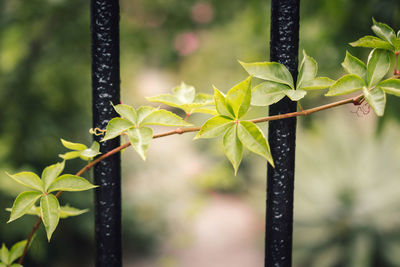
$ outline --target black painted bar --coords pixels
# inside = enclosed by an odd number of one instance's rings
[[[294,174],[295,152],[296,126],[296,118],[273,121],[269,123],[268,137],[275,165],[275,169],[268,165],[267,178],[267,196],[266,229],[265,266],[270,267],[287,267],[292,266],[292,248],[293,214]],[[294,78],[297,77],[298,57],[299,25],[299,0],[272,0],[271,5],[271,21],[270,60],[284,64],[292,74]],[[296,111],[296,102],[291,101],[286,97],[282,101],[270,106],[269,115],[276,115]]]
[[[91,15],[92,69],[92,96],[93,128],[105,129],[109,120],[117,115],[111,106],[111,102],[116,104],[120,104],[120,81],[119,58],[119,4],[118,0],[91,0]],[[101,162],[94,167],[94,183],[101,186],[95,190],[95,230],[96,252],[96,267],[107,267],[122,266],[121,223],[121,177],[120,154],[118,153]],[[119,137],[112,140],[101,143],[101,152],[104,153],[120,145]],[[94,139],[98,142],[101,137],[94,136]]]

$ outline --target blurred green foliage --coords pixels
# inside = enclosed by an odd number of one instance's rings
[[[57,155],[64,152],[58,138],[89,144],[90,137],[87,132],[90,127],[90,58],[89,1],[67,0],[28,0],[0,1],[0,171],[15,172],[21,170],[39,171],[45,166],[59,161]],[[229,88],[246,75],[235,59],[247,61],[258,61],[268,57],[269,23],[269,2],[258,0],[245,1],[235,0],[186,1],[172,0],[121,0],[121,69],[122,93],[128,102],[143,103],[135,78],[147,69],[157,69],[172,76],[173,83],[177,84],[182,80],[194,85],[202,91],[210,93],[213,82],[218,88]],[[302,2],[301,13],[301,46],[320,63],[321,74],[336,78],[341,74],[339,64],[344,58],[344,51],[350,47],[345,44],[363,35],[370,34],[371,16],[390,25],[395,29],[400,29],[400,9],[398,0],[370,0],[338,1],[323,0]],[[74,259],[90,259],[93,248],[92,239],[92,214],[64,221],[61,231],[55,231],[55,241],[50,247],[40,237],[31,251],[36,256],[33,265],[62,261],[69,262]],[[7,177],[0,176],[0,238],[8,243],[24,239],[32,222],[32,217],[6,226],[7,214],[3,209],[10,206],[12,198],[18,190],[10,184]],[[84,194],[72,199],[65,195],[64,203],[83,208],[90,207],[91,194]],[[138,251],[149,251],[155,243],[148,244],[151,234],[127,233],[134,238],[130,241],[139,245],[146,236],[142,249],[135,247]],[[389,98],[386,117],[393,117],[400,112],[399,101]],[[67,253],[65,244],[72,243],[91,248],[86,254],[77,246],[69,246]],[[366,56],[366,50],[351,48],[352,55]],[[128,221],[141,221],[136,213],[127,213]],[[67,167],[72,172],[82,165],[78,160]],[[216,184],[213,179],[207,177],[205,184]]]

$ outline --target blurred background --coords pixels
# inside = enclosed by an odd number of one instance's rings
[[[218,267],[264,266],[265,183],[266,164],[259,156],[251,155],[245,158],[235,178],[229,161],[223,156],[220,141],[191,141],[193,135],[187,134],[153,141],[145,163],[130,148],[123,153],[123,211],[124,265],[130,267],[146,267],[199,266]],[[298,119],[298,127],[295,200],[294,249],[294,267],[400,266],[400,163],[400,128],[399,123],[400,101],[389,96],[385,117],[378,120],[372,111],[365,114],[350,106]],[[0,0],[0,240],[8,245],[26,238],[36,218],[27,216],[8,225],[6,208],[11,206],[14,197],[23,189],[11,181],[4,173],[28,170],[40,173],[44,167],[59,161],[58,154],[65,153],[58,138],[90,144],[91,111],[89,1],[67,0]],[[143,97],[167,92],[182,81],[195,86],[199,92],[211,93],[212,84],[224,92],[247,76],[236,60],[261,61],[269,59],[269,1],[253,0],[184,0],[121,0],[121,78],[122,102],[135,106],[148,104]],[[336,79],[343,74],[340,65],[347,50],[365,61],[369,50],[349,47],[348,43],[370,34],[371,18],[387,23],[396,30],[400,30],[400,2],[396,0],[367,0],[339,1],[321,0],[301,2],[300,47],[319,62],[319,74]],[[93,212],[62,221],[49,245],[45,239],[42,229],[38,232],[25,266],[94,266]],[[92,208],[92,193],[63,194],[62,203],[81,208]],[[311,107],[334,99],[323,99],[320,92],[310,94],[302,106]],[[68,162],[67,173],[75,171],[84,164],[78,160]],[[204,121],[208,116],[192,115],[192,123]],[[254,116],[260,116],[266,109],[253,109]]]

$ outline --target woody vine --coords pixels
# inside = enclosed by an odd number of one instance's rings
[[[387,94],[400,97],[400,72],[398,60],[400,49],[400,29],[397,33],[386,24],[373,20],[372,30],[376,36],[365,36],[350,44],[355,47],[364,47],[372,49],[366,63],[346,52],[342,66],[346,74],[337,80],[317,76],[318,65],[316,61],[304,52],[295,84],[293,77],[284,65],[274,62],[240,63],[250,76],[233,87],[225,94],[214,87],[214,95],[196,93],[194,87],[183,83],[172,90],[172,94],[165,94],[146,98],[151,102],[159,103],[184,110],[186,115],[184,119],[169,111],[149,106],[143,106],[136,109],[124,104],[115,105],[114,109],[120,116],[109,121],[106,129],[92,129],[91,134],[104,135],[102,142],[122,135],[126,142],[105,154],[99,152],[99,145],[96,141],[89,147],[83,144],[71,142],[61,139],[62,145],[71,151],[59,155],[62,161],[46,167],[40,176],[31,172],[21,172],[7,175],[16,182],[26,186],[30,190],[21,193],[17,196],[11,208],[7,209],[10,213],[9,224],[25,215],[33,215],[39,218],[28,234],[27,239],[14,244],[9,250],[3,242],[0,252],[0,267],[16,267],[22,265],[37,229],[43,223],[49,242],[61,219],[82,214],[88,211],[66,206],[61,206],[59,200],[62,193],[90,190],[97,187],[81,176],[102,160],[131,146],[144,161],[148,147],[153,139],[178,134],[197,132],[193,139],[222,137],[224,153],[231,163],[236,175],[241,162],[244,148],[265,158],[273,168],[274,164],[267,139],[257,124],[270,121],[306,115],[347,104],[360,105],[365,102],[373,109],[377,116],[383,116],[385,108]],[[299,103],[299,110],[295,112],[247,120],[243,119],[251,106],[267,106],[278,102],[285,97]],[[324,105],[306,109],[302,108],[299,101],[306,96],[308,91],[329,89],[324,96],[331,97],[351,94],[351,97]],[[75,174],[62,174],[67,161],[78,157],[88,164]],[[200,126],[194,126],[187,121],[192,113],[204,113],[213,116]],[[179,127],[167,132],[154,133],[153,125]],[[256,78],[264,81],[253,87],[252,80]],[[360,92],[355,97],[353,92]]]

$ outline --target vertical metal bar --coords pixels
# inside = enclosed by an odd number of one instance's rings
[[[92,62],[92,97],[93,127],[96,128],[104,129],[111,118],[117,115],[113,109],[111,103],[120,104],[120,81],[119,58],[119,4],[118,0],[91,0],[91,20]],[[122,266],[121,223],[121,177],[120,154],[118,153],[101,162],[95,166],[94,171],[95,183],[100,186],[95,193],[95,229],[96,251],[96,267],[107,267]],[[101,152],[104,153],[116,147],[120,144],[119,138],[101,143]],[[99,141],[100,137],[95,136],[95,140]]]
[[[275,169],[268,165],[267,180],[267,197],[266,230],[265,266],[272,267],[288,267],[292,265],[292,245],[293,211],[294,175],[295,151],[296,125],[296,118],[284,119],[286,120],[271,121],[269,124],[269,141],[275,165]],[[296,79],[297,75],[298,59],[299,23],[299,10],[300,0],[272,0],[271,5],[271,23],[270,56],[271,61],[278,62],[285,65]],[[296,111],[296,102],[291,101],[286,97],[281,101],[269,107],[269,115],[275,115]]]

